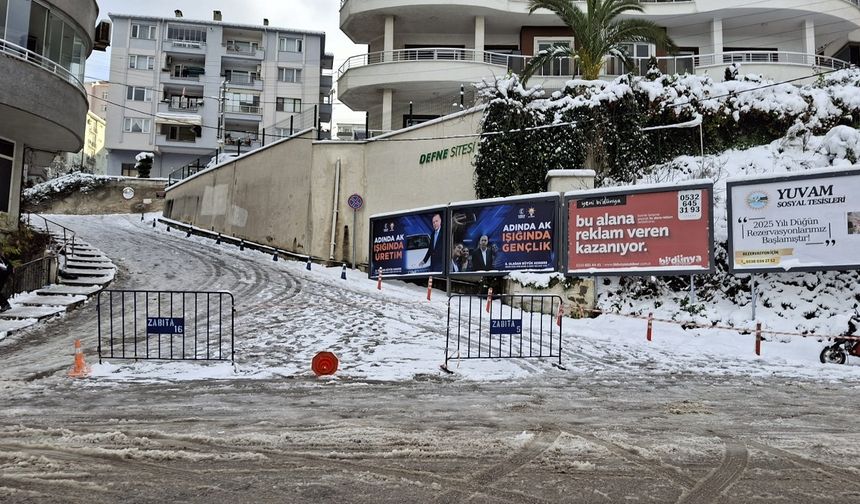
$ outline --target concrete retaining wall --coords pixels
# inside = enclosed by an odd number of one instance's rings
[[[473,158],[476,153],[477,132],[483,109],[475,109],[365,142],[314,141],[315,131],[309,131],[297,137],[285,139],[168,187],[164,213],[166,217],[232,236],[269,245],[293,252],[336,261],[350,261],[354,240],[358,264],[368,260],[368,218],[373,214],[475,199]],[[356,216],[356,224],[353,230],[353,211],[346,202],[352,193],[359,193],[366,203]],[[428,153],[448,152],[428,162]],[[334,241],[331,235],[334,216]]]
[[[159,194],[163,195],[166,180],[160,179],[147,179],[125,178],[110,181],[106,184],[95,188],[87,192],[76,191],[69,195],[61,198],[53,198],[35,205],[26,205],[25,211],[37,213],[86,215],[105,214],[150,212],[163,210],[165,198],[158,198]],[[124,199],[123,190],[128,187],[133,188],[134,194],[131,199]]]

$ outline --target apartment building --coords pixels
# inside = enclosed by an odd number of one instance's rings
[[[166,177],[173,171],[199,158],[210,158],[218,150],[243,153],[306,128],[330,121],[333,55],[325,53],[325,33],[273,27],[265,19],[260,26],[224,22],[219,11],[214,11],[212,21],[189,20],[177,10],[173,18],[112,14],[113,34],[107,113],[108,174],[136,176],[135,157],[139,152],[153,152],[155,156],[151,177]]]
[[[341,0],[340,27],[356,43],[368,45],[368,53],[349,58],[337,71],[338,98],[353,110],[368,111],[370,129],[387,131],[441,115],[451,106],[451,96],[465,84],[468,93],[474,82],[520,71],[535,53],[559,43],[575,46],[577,37],[552,13],[543,9],[528,15],[528,0]],[[754,0],[640,0],[645,13],[630,15],[643,17],[663,26],[679,47],[677,54],[669,55],[649,43],[629,43],[626,51],[635,59],[635,68],[626,68],[616,58],[606,57],[603,74],[607,79],[630,72],[641,74],[647,69],[649,59],[655,56],[662,71],[672,73],[708,74],[721,80],[727,65],[741,62],[743,72],[758,73],[777,80],[814,77],[815,73],[860,63],[860,2],[856,0]],[[566,81],[578,75],[576,62],[562,60],[543,67],[529,83],[560,90]],[[585,1],[577,4],[585,10]]]
[[[0,230],[16,230],[20,213],[20,190],[25,171],[34,165],[48,165],[57,151],[78,151],[83,147],[88,106],[86,92],[83,84],[86,59],[94,49],[103,49],[106,42],[97,37],[96,23],[98,6],[95,0],[0,0]]]
[[[96,115],[104,121],[107,119],[107,110],[109,98],[109,91],[110,87],[109,83],[102,81],[91,81],[84,84],[89,100],[89,112]]]

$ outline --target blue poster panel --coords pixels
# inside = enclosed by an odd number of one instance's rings
[[[381,269],[383,277],[415,277],[436,275],[440,276],[445,274],[446,228],[446,209],[442,207],[400,213],[378,215],[370,217],[370,263],[369,278],[376,278]]]
[[[555,271],[557,267],[557,238],[559,198],[554,193],[532,197],[501,200],[490,200],[485,203],[478,202],[451,206],[449,211],[450,215],[451,237],[449,252],[449,273],[453,275],[460,274],[503,275],[511,271]]]

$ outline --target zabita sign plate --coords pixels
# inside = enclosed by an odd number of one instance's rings
[[[845,170],[819,170],[788,176],[731,180],[727,182],[727,200],[729,235],[729,267],[732,272],[812,271],[860,268],[860,169]]]
[[[566,239],[566,273],[576,275],[665,275],[709,273],[713,271],[713,186],[711,181],[700,180],[681,185],[655,185],[570,192],[565,195]]]

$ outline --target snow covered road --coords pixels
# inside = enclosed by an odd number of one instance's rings
[[[94,367],[94,378],[73,382],[63,373],[72,363],[72,339],[82,338],[89,363],[95,364],[96,326],[94,301],[66,315],[0,341],[0,501],[5,502],[273,502],[623,502],[850,502],[860,499],[858,435],[854,428],[860,385],[860,366],[823,366],[816,360],[822,344],[812,339],[769,341],[756,358],[751,336],[716,330],[685,331],[668,324],[655,324],[654,342],[645,343],[643,321],[610,316],[589,320],[565,319],[564,372],[541,361],[452,361],[453,377],[438,371],[444,355],[446,304],[441,290],[427,303],[423,288],[389,281],[381,292],[358,271],[342,282],[337,268],[306,271],[301,263],[271,260],[270,256],[167,230],[133,216],[55,217],[109,256],[120,267],[112,289],[230,290],[236,298],[236,364],[108,362]],[[342,361],[336,377],[315,379],[309,371],[310,358],[319,350],[333,350]]]

